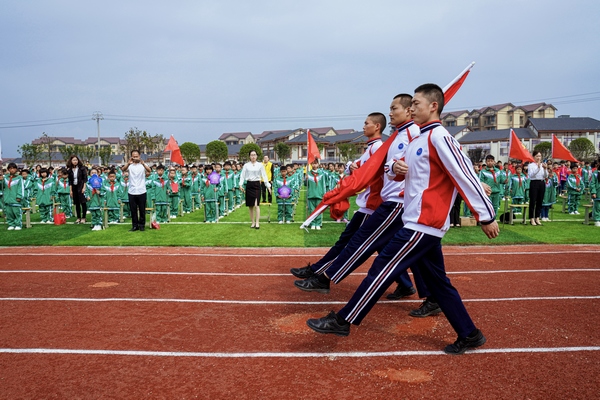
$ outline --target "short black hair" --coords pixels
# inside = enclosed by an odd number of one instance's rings
[[[8,164],[7,169],[15,168],[16,169],[18,168],[16,164],[17,163],[12,162]]]
[[[412,100],[412,96],[409,94],[403,93],[395,95],[393,99],[393,100],[400,99],[400,104],[405,108],[409,108],[411,105]]]
[[[157,166],[156,167],[157,170],[161,169],[163,170],[166,168],[161,164],[160,164]]]
[[[132,151],[131,149],[130,156],[132,156],[134,152],[137,152],[140,156],[141,154],[140,150],[136,149],[133,149]]]
[[[495,158],[492,154],[488,154],[485,158],[486,161],[490,159],[493,160],[495,160]]]
[[[369,118],[375,122],[375,123],[380,125],[380,133],[383,132],[387,125],[387,120],[384,114],[383,114],[379,112],[373,112],[368,115],[368,119]]]
[[[427,83],[422,85],[421,85],[415,89],[415,93],[422,93],[424,97],[426,97],[430,103],[436,102],[438,105],[438,113],[441,114],[443,110],[445,103],[443,90],[437,85],[432,83]]]

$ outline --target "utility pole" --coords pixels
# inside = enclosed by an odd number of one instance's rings
[[[93,115],[92,119],[96,120],[97,124],[97,133],[98,137],[97,144],[97,148],[98,164],[96,165],[101,165],[100,150],[100,120],[104,120],[103,115],[101,112],[96,111]]]

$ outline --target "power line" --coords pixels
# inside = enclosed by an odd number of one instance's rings
[[[69,124],[81,122],[86,122],[90,119],[87,118],[85,119],[71,121],[57,122],[52,123],[52,122],[36,124],[17,125],[9,126],[0,126],[0,129],[10,129],[15,128],[34,127],[41,126],[58,125]]]

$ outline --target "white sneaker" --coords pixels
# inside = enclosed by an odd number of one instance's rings
[[[321,228],[322,227],[318,226],[317,225],[316,230],[321,230]]]
[[[282,221],[277,222],[280,224],[281,224],[285,223]]]
[[[317,228],[315,226],[311,226],[311,230],[315,230]]]
[[[575,212],[571,212],[568,214],[572,215],[575,215]]]
[[[171,216],[171,219],[176,219],[176,216]]]
[[[596,221],[595,224],[596,227],[600,227],[600,221]]]
[[[97,231],[101,229],[100,227],[96,225],[97,226],[93,226],[91,230],[93,231]]]
[[[11,226],[10,227],[9,225],[8,230],[15,230],[15,227]]]
[[[577,215],[581,214],[577,211],[573,212]]]
[[[21,230],[22,228],[18,226],[13,228],[15,229],[13,230]]]
[[[286,220],[286,224],[291,224],[291,221],[288,220],[287,222]]]

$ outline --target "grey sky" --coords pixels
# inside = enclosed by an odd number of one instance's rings
[[[173,134],[179,142],[207,143],[225,132],[274,130],[328,126],[361,130],[365,114],[375,111],[387,112],[391,98],[399,92],[410,92],[421,83],[434,82],[444,86],[472,61],[477,62],[471,75],[446,110],[469,109],[506,102],[521,104],[545,101],[556,105],[559,114],[600,118],[600,87],[598,77],[600,53],[599,1],[450,1],[406,2],[397,0],[347,1],[101,1],[3,1],[0,5],[0,133],[3,157],[18,157],[17,146],[37,138],[44,131],[51,136],[72,136],[83,139],[96,135],[96,125],[90,116],[97,110],[106,116],[100,127],[102,136],[121,136],[132,126],[152,133]],[[112,117],[118,115],[132,116],[218,119],[222,122],[171,123]],[[35,121],[72,117],[83,122],[7,129],[7,125],[31,125]]]

